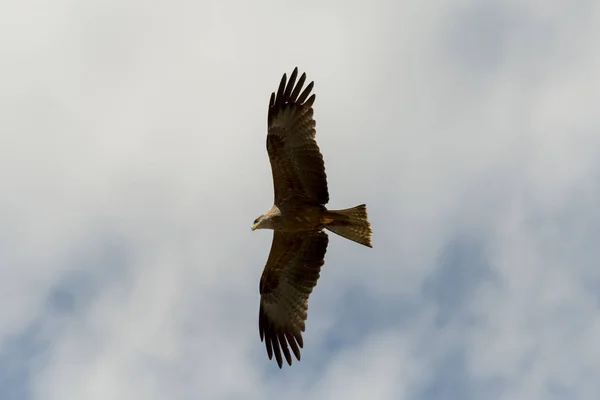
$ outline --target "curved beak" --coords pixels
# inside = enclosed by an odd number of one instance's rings
[[[251,226],[251,230],[253,231],[257,228],[258,224],[259,223],[256,223]]]

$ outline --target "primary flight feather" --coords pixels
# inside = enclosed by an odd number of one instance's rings
[[[371,248],[371,229],[365,204],[342,210],[328,210],[325,206],[329,201],[329,195],[323,157],[315,140],[316,133],[312,107],[315,100],[312,81],[303,89],[306,78],[305,72],[298,79],[298,71],[296,67],[288,80],[284,74],[276,93],[271,94],[268,111],[267,150],[271,165],[274,189],[274,204],[269,210],[255,220],[252,229],[273,229],[274,233],[272,245],[260,282],[259,330],[261,341],[264,341],[269,359],[274,356],[281,369],[284,358],[291,366],[292,354],[300,361],[300,350],[303,346],[302,333],[305,329],[309,295],[317,284],[328,243],[328,235],[322,230],[326,229],[346,238]]]

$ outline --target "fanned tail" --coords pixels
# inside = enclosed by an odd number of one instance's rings
[[[327,212],[328,216],[334,220],[325,228],[343,237],[368,247],[372,247],[371,240],[372,230],[368,218],[367,210],[365,203],[352,208],[340,210],[330,210]]]

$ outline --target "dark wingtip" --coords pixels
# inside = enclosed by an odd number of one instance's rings
[[[295,68],[290,77],[286,87],[283,94],[283,101],[288,103],[290,96],[291,93],[296,81],[298,70],[297,72],[297,68]]]
[[[284,73],[280,82],[280,84],[278,88],[275,100],[275,104],[278,106],[281,106],[283,101],[283,94],[285,89],[287,78],[286,74]]]
[[[297,102],[301,104],[305,102],[305,101],[309,95],[314,86],[314,82],[311,81],[304,90],[297,100]]]
[[[306,73],[303,73],[297,83],[295,87],[290,95],[289,100],[290,103],[295,103],[300,92],[303,86],[306,79]]]
[[[288,345],[287,339],[285,333],[278,333],[278,337],[281,349],[286,360],[289,366],[290,365],[291,367],[292,363],[291,354]]]
[[[275,92],[272,92],[270,97],[269,106],[271,109],[274,106],[275,102]]]
[[[265,335],[264,328],[264,314],[262,308],[262,304],[259,313],[259,335],[262,343],[264,340],[264,333]]]
[[[277,334],[274,332],[270,332],[272,333],[271,338],[274,354],[277,362],[280,368],[281,368],[283,361],[281,351],[281,347],[278,338]]]
[[[265,346],[269,360],[275,359],[279,368],[282,369],[285,360],[289,366],[292,366],[294,356],[299,362],[301,358],[300,350],[303,346],[303,341],[301,333],[303,326],[298,329],[279,331],[274,326],[268,318],[261,303],[259,311],[259,331],[261,339]]]

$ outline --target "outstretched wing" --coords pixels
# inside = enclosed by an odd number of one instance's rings
[[[292,364],[291,350],[300,361],[300,350],[303,346],[302,333],[305,329],[305,322],[307,318],[308,300],[310,294],[317,283],[328,244],[328,235],[323,232],[313,232],[298,234],[275,232],[270,253],[260,281],[260,290],[259,331],[261,339],[265,344],[269,359],[271,360],[274,352],[279,368],[283,365],[282,352],[288,364]]]
[[[315,100],[315,94],[308,97],[313,87],[313,81],[300,93],[306,78],[304,72],[296,84],[299,69],[295,68],[286,86],[286,74],[282,78],[277,93],[271,93],[268,115],[267,151],[270,159],[273,177],[275,204],[285,204],[304,203],[325,205],[329,200],[327,182],[323,158],[315,139],[316,132],[312,106]]]

